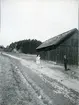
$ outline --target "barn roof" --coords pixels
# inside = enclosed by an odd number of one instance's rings
[[[57,44],[58,45],[61,43],[67,38],[73,35],[73,33],[77,31],[77,29],[75,28],[73,29],[68,31],[54,37],[49,39],[44,42],[39,46],[35,49],[37,50],[41,50],[44,49],[48,47],[51,47],[52,45],[52,48],[55,48]]]

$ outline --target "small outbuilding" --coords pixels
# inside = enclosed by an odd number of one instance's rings
[[[64,55],[66,55],[68,60],[68,64],[70,65],[74,65],[78,66],[79,64],[79,33],[78,29],[74,28],[75,29],[72,29],[59,35],[49,39],[44,42],[39,46],[36,48],[37,52],[40,54],[41,58],[41,59],[46,60],[50,60],[60,64],[63,64]]]

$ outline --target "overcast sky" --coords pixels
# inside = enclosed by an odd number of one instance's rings
[[[63,32],[67,31],[73,28],[78,28],[78,4],[77,0],[2,0],[1,3],[1,26],[0,41],[0,45],[4,45],[5,46],[11,43],[19,40],[28,39],[35,39],[39,40],[44,41],[52,37],[62,33]]]

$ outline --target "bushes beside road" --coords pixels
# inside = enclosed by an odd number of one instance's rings
[[[14,49],[15,51],[17,50],[18,52],[21,52],[26,54],[36,54],[36,49],[42,42],[35,39],[30,40],[29,38],[28,40],[22,40],[22,41],[14,42],[14,43],[12,43],[7,48],[8,51],[13,51]],[[16,49],[16,50],[15,49]]]

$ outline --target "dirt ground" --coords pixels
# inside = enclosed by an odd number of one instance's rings
[[[17,82],[18,80],[22,81],[21,84],[26,84],[22,86],[21,87],[21,88],[26,87],[27,87],[27,83],[28,84],[31,86],[31,90],[30,88],[31,91],[32,89],[31,94],[33,90],[34,92],[33,94],[37,94],[36,95],[35,101],[33,102],[36,102],[37,99],[42,100],[37,102],[37,103],[34,103],[35,105],[39,105],[37,104],[39,102],[43,103],[41,105],[43,104],[48,105],[79,105],[79,93],[73,90],[68,88],[62,84],[61,85],[62,81],[58,82],[60,81],[53,79],[55,78],[51,78],[51,75],[47,75],[51,73],[47,72],[51,70],[45,68],[48,68],[46,67],[50,68],[52,67],[55,72],[57,72],[58,67],[59,69],[59,71],[62,71],[67,78],[70,78],[67,76],[70,76],[71,79],[70,73],[69,75],[68,72],[67,74],[63,71],[63,67],[59,66],[53,66],[55,67],[51,66],[51,63],[52,62],[46,62],[42,61],[42,64],[40,68],[40,66],[36,66],[35,61],[35,59],[36,55],[19,54],[10,54],[15,56],[13,58],[9,57],[7,58],[10,60],[11,66],[13,69],[14,67],[13,71],[14,77]],[[58,72],[61,76],[60,72]],[[24,104],[22,105],[26,105],[28,104]],[[19,77],[19,79],[16,78]],[[76,78],[77,80],[79,79],[77,78]],[[64,79],[63,82],[65,81]],[[19,87],[21,86],[17,86]],[[35,96],[35,95],[32,95],[34,96]],[[32,102],[32,105],[33,105],[33,104]],[[16,103],[15,105],[17,105]],[[43,73],[45,74],[42,74]]]
[[[23,76],[20,71],[19,71],[17,67],[12,61],[13,60],[11,60],[7,57],[0,55],[0,105],[44,105],[43,101],[38,98],[38,97],[34,90],[29,83]]]

